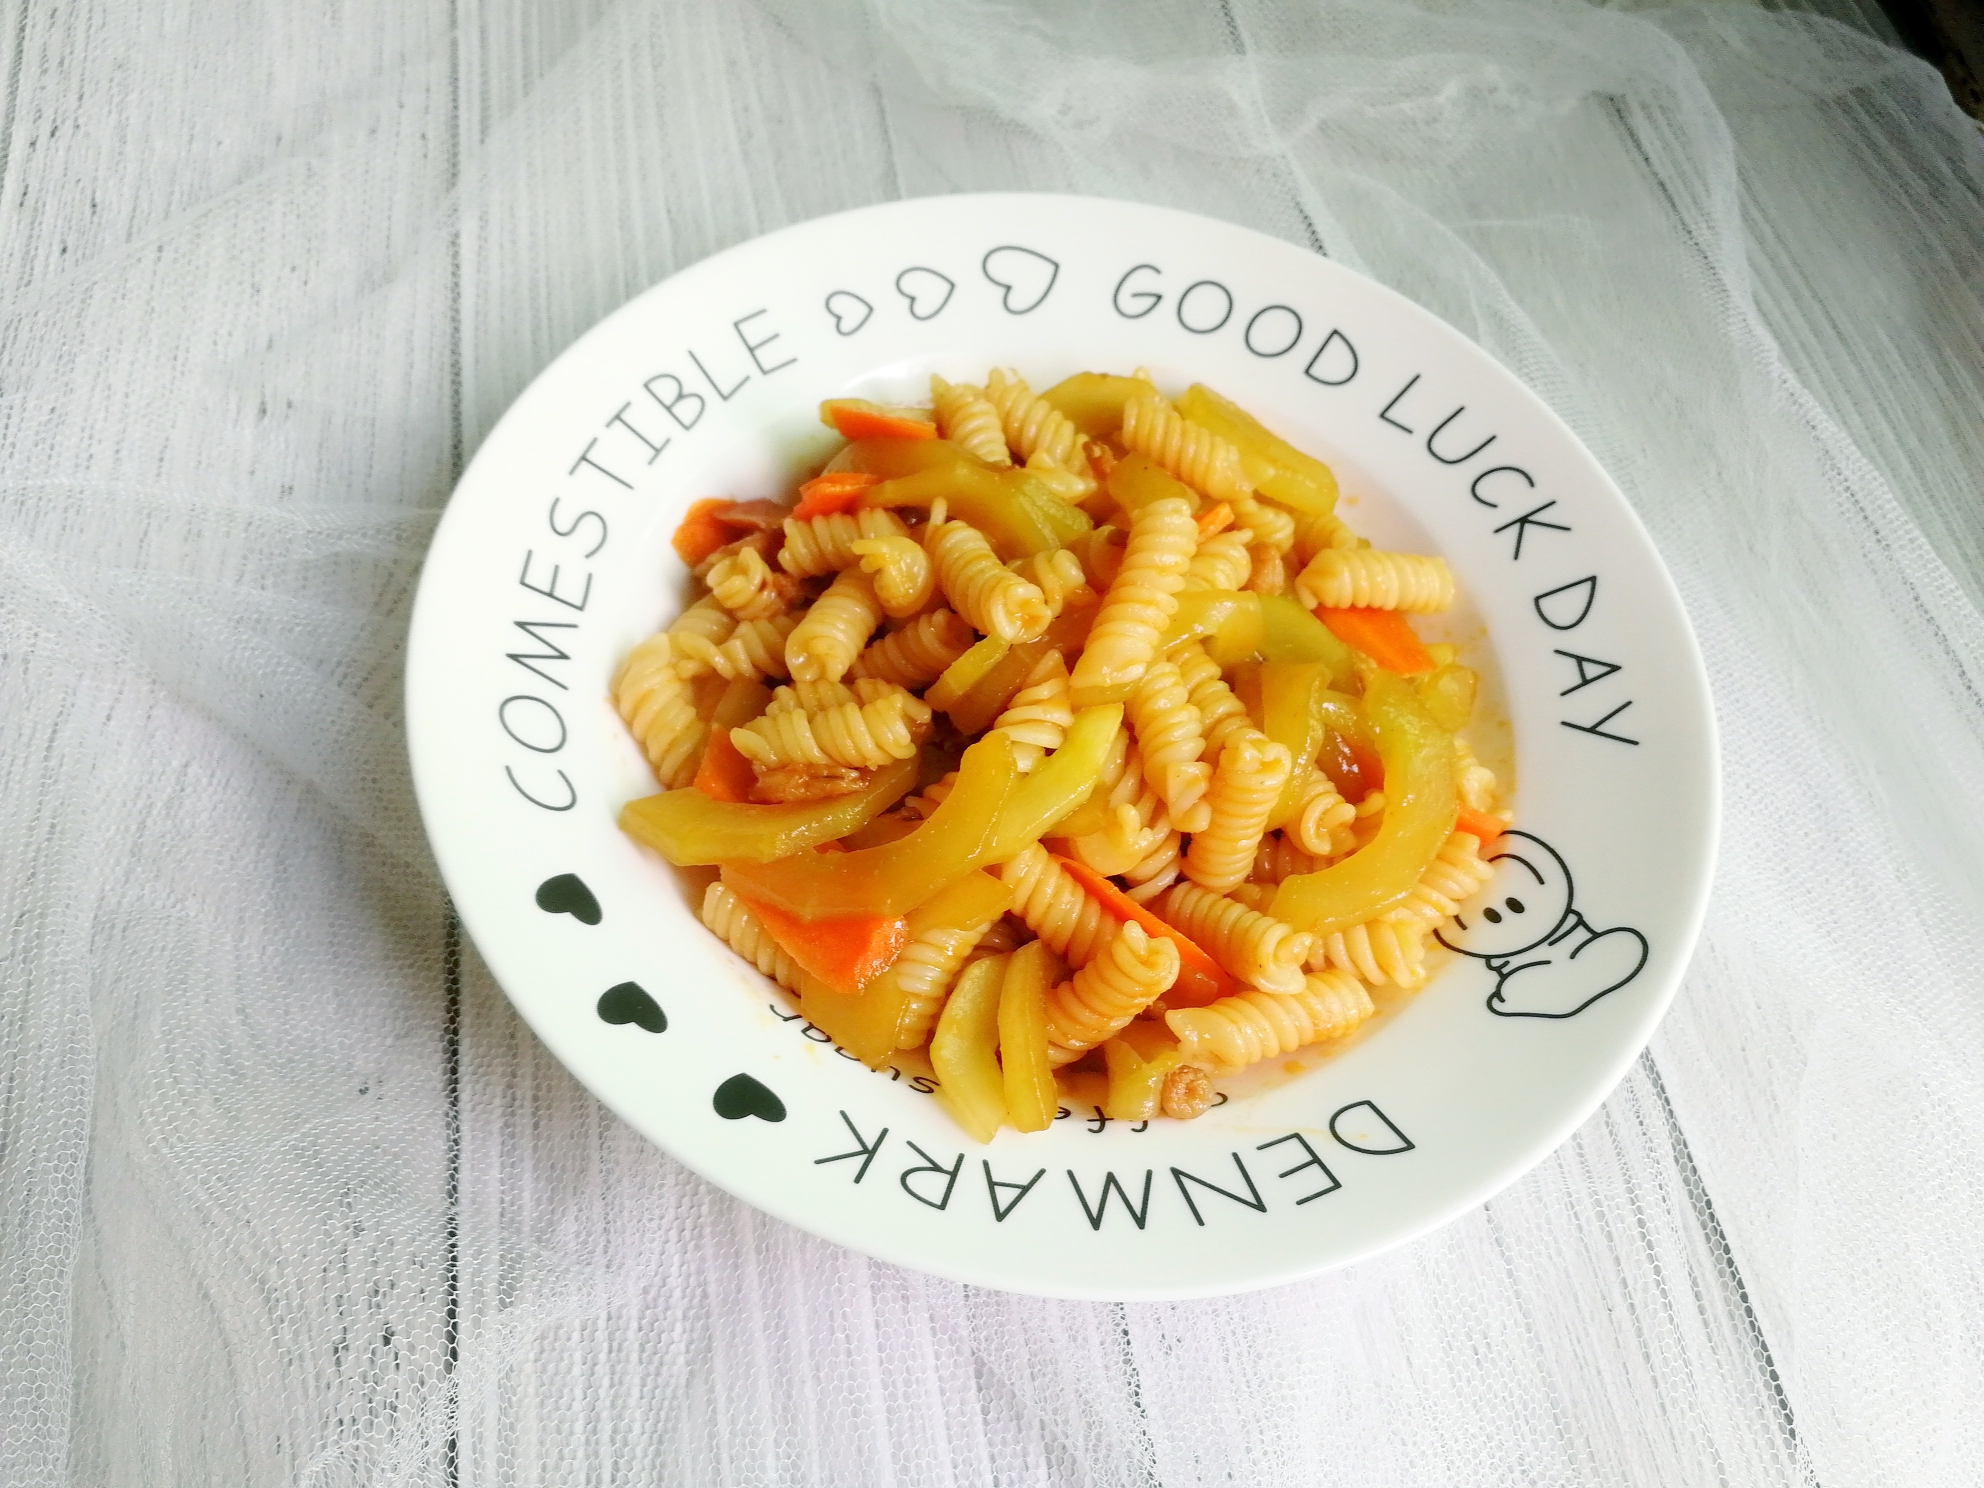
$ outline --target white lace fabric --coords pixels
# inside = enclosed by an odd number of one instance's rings
[[[81,1484],[1972,1484],[1984,1478],[1984,1187],[1984,703],[1984,143],[1927,67],[1831,20],[1734,6],[1625,12],[1561,3],[920,4],[485,3],[262,7],[17,6],[0,29],[7,78],[0,208],[0,884],[0,1483]],[[398,693],[409,598],[427,536],[464,457],[533,374],[595,319],[674,269],[773,227],[891,196],[1037,188],[1143,198],[1228,218],[1315,247],[1427,304],[1511,366],[1593,446],[1649,524],[1697,623],[1719,705],[1728,796],[1722,857],[1703,947],[1650,1053],[1573,1141],[1510,1191],[1442,1231],[1349,1270],[1258,1296],[1167,1306],[1042,1303],[935,1281],[848,1254],[742,1207],[635,1138],[548,1058],[453,932],[409,792]]]

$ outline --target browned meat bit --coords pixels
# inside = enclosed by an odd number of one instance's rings
[[[1211,1077],[1205,1070],[1193,1065],[1181,1065],[1165,1076],[1160,1097],[1161,1115],[1176,1119],[1193,1119],[1203,1114],[1211,1106],[1214,1094]]]
[[[766,533],[781,531],[784,520],[792,514],[792,508],[782,503],[765,498],[730,503],[712,512],[717,519],[729,525]]]
[[[874,774],[870,770],[832,765],[786,764],[762,771],[751,791],[752,800],[762,804],[776,804],[819,800],[854,792],[865,788]]]

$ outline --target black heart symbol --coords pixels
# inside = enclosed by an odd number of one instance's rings
[[[913,265],[899,273],[895,281],[896,290],[908,301],[911,316],[918,321],[930,320],[944,309],[955,288],[954,281],[933,269]]]
[[[991,249],[982,260],[982,271],[986,278],[1003,289],[1002,301],[1005,309],[1012,314],[1026,314],[1043,303],[1052,289],[1058,274],[1058,262],[1032,249],[1011,245]],[[1016,294],[1023,303],[1015,303]]]
[[[861,296],[850,291],[837,290],[826,296],[825,307],[834,318],[836,332],[842,336],[848,336],[861,329],[873,312],[873,306]]]
[[[635,1024],[652,1033],[662,1033],[667,1027],[666,1015],[650,994],[634,981],[619,983],[602,994],[597,1003],[597,1011],[602,1020],[613,1025]]]
[[[718,1115],[727,1120],[736,1120],[748,1116],[756,1116],[768,1122],[779,1122],[785,1118],[786,1109],[779,1097],[763,1084],[748,1074],[737,1074],[724,1081],[713,1094],[713,1107]]]
[[[568,913],[585,925],[600,924],[602,913],[598,901],[585,883],[576,874],[566,873],[549,878],[539,885],[535,898],[539,908],[551,913]]]

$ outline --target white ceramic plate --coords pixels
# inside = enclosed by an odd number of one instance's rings
[[[418,796],[445,879],[474,941],[525,1019],[575,1074],[636,1129],[723,1188],[796,1225],[881,1258],[992,1287],[1078,1298],[1187,1297],[1256,1288],[1344,1264],[1417,1235],[1478,1204],[1544,1157],[1600,1103],[1644,1045],[1676,989],[1702,916],[1718,812],[1716,757],[1705,673],[1674,588],[1623,496],[1567,428],[1502,366],[1425,310],[1326,259],[1225,223],[1127,202],[1019,195],[910,200],[807,223],[730,249],[649,290],[584,335],[526,390],[475,456],[439,525],[416,601],[408,676],[409,732]],[[780,494],[834,443],[815,409],[829,395],[922,400],[930,371],[978,381],[990,365],[1013,365],[1041,388],[1076,370],[1150,368],[1168,389],[1204,380],[1339,470],[1348,519],[1368,536],[1445,554],[1467,598],[1446,625],[1487,679],[1482,749],[1507,764],[1518,823],[1467,950],[1345,1050],[1235,1082],[1230,1099],[1197,1121],[1130,1125],[1071,1110],[1045,1132],[973,1144],[908,1068],[877,1074],[839,1053],[698,922],[682,877],[615,829],[621,804],[656,787],[606,697],[615,663],[683,604],[687,579],[667,540],[691,499]]]

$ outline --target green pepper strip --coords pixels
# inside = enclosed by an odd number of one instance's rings
[[[809,920],[850,915],[901,916],[989,859],[986,851],[1004,818],[1002,809],[1019,777],[1008,736],[995,731],[965,750],[956,787],[922,825],[906,837],[879,846],[835,854],[800,853],[771,862],[726,863],[726,876],[742,893]]]
[[[1063,743],[1016,787],[1002,810],[992,843],[979,859],[980,863],[1001,864],[1045,836],[1086,801],[1095,788],[1111,744],[1123,721],[1123,705],[1111,704],[1078,711]]]
[[[1419,881],[1454,828],[1457,812],[1455,756],[1452,735],[1436,726],[1405,680],[1382,674],[1373,678],[1364,700],[1385,772],[1385,814],[1379,833],[1363,849],[1319,872],[1291,877],[1280,885],[1270,910],[1275,918],[1320,936],[1343,930],[1380,914],[1403,901]]]
[[[1179,643],[1213,635],[1238,616],[1251,615],[1258,624],[1261,596],[1245,591],[1200,590],[1183,592],[1177,596],[1177,608],[1158,645],[1160,653]]]
[[[1339,486],[1331,467],[1281,440],[1240,407],[1202,384],[1193,384],[1178,402],[1178,410],[1188,419],[1240,447],[1246,465],[1258,467],[1264,465],[1288,479],[1262,478],[1268,472],[1252,473],[1262,494],[1296,509],[1325,514],[1334,510]]]
[[[677,866],[711,865],[728,860],[763,863],[795,854],[858,829],[882,813],[916,785],[917,763],[911,759],[884,766],[863,791],[818,802],[772,805],[720,802],[693,788],[670,791],[629,802],[618,819],[621,829]]]
[[[1355,652],[1332,633],[1315,615],[1287,596],[1260,596],[1262,621],[1261,654],[1267,662],[1319,662],[1327,664],[1338,682],[1350,679],[1356,672]]]
[[[881,507],[930,506],[939,498],[945,499],[950,517],[967,521],[980,530],[1003,562],[1059,548],[1094,526],[1087,513],[1056,496],[1037,479],[1020,470],[998,471],[982,466],[955,463],[884,481],[862,493],[862,504]]]
[[[1318,702],[1332,679],[1328,665],[1315,662],[1267,662],[1260,667],[1263,731],[1274,741],[1288,747],[1294,765],[1269,819],[1271,827],[1285,823],[1292,815],[1315,772],[1315,763],[1323,745],[1326,727]]]

